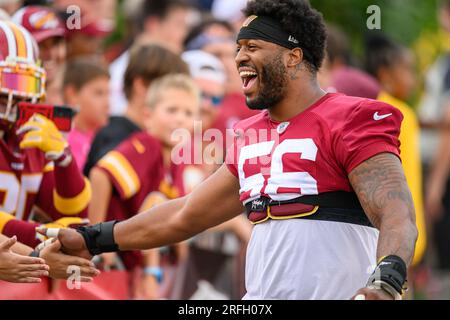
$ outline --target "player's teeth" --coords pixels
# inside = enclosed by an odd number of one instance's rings
[[[258,75],[254,72],[246,71],[242,71],[241,73],[240,71],[240,76],[243,77],[257,76]]]

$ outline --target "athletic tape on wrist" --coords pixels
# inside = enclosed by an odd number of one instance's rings
[[[107,252],[114,252],[119,251],[118,245],[115,243],[113,231],[115,224],[119,221],[110,221],[90,226],[84,227],[80,227],[76,230],[83,236],[87,248],[92,256]]]

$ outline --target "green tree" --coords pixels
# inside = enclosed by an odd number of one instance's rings
[[[381,30],[386,33],[394,39],[406,45],[411,45],[418,37],[423,30],[436,30],[438,26],[436,16],[439,0],[310,0],[311,4],[317,9],[323,13],[325,20],[341,27],[348,35],[350,39],[354,50],[357,54],[361,54],[362,50],[363,37],[369,31],[366,24],[368,18],[367,9],[370,5],[376,5],[380,7],[381,13]]]

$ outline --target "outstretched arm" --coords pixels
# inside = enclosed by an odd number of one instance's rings
[[[159,247],[183,241],[205,230],[220,224],[233,218],[245,210],[239,199],[239,181],[224,164],[220,169],[201,184],[188,196],[163,203],[122,222],[116,223],[112,231],[95,227],[89,227],[89,232],[83,233],[92,242],[90,248],[96,248],[95,254],[111,251],[124,250],[141,250]],[[63,246],[63,251],[70,254],[88,258],[92,256],[82,235],[78,232],[68,229],[54,230],[42,228],[38,230],[41,234],[55,236],[56,231]],[[99,241],[108,245],[98,249]]]
[[[229,220],[240,214],[243,210],[242,204],[239,200],[239,183],[237,178],[223,165],[219,170],[195,189],[192,193],[185,197],[164,203],[123,222],[117,224],[114,229],[114,237],[116,242],[121,250],[146,249],[158,247],[183,241],[205,230]]]
[[[414,252],[415,244],[417,237],[417,230],[415,222],[415,213],[412,198],[403,171],[400,161],[395,155],[387,153],[383,153],[368,159],[352,171],[349,176],[350,181],[363,207],[366,214],[374,226],[380,231],[377,249],[377,259],[381,260],[385,257],[394,256],[399,257],[407,266],[411,263]],[[368,291],[364,288],[361,292],[367,295],[377,294],[373,291]],[[382,293],[379,289],[377,293]]]

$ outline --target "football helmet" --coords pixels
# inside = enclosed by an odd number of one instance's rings
[[[29,32],[21,26],[8,21],[0,21],[0,97],[3,97],[3,105],[7,101],[5,106],[0,109],[0,121],[14,122],[16,118],[16,111],[14,107],[16,102],[25,101],[36,103],[44,99],[45,95],[45,86],[46,74],[43,68],[39,66],[38,57],[38,47],[34,39]]]

